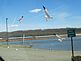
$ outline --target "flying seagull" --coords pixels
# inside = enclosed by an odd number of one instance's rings
[[[44,10],[46,21],[50,20],[48,19],[53,19],[53,17],[49,15],[47,8],[46,9],[44,5],[43,8]]]

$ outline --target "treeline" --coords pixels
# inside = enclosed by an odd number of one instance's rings
[[[61,28],[59,29],[45,29],[41,30],[43,29],[32,30],[20,31],[8,32],[8,37],[20,37],[24,35],[27,36],[41,36],[44,35],[42,36],[47,35],[52,35],[59,34],[57,35],[63,34],[67,34],[67,29],[70,29],[68,28]],[[7,34],[6,32],[0,32],[0,38],[6,38]],[[81,33],[81,28],[72,28],[75,29],[76,34],[77,33]]]

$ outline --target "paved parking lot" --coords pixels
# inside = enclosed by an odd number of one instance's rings
[[[72,61],[70,60],[71,56],[71,51],[53,51],[55,50],[52,51],[40,49],[27,48],[15,47],[0,47],[0,56],[2,56],[5,60],[6,61]],[[80,55],[81,53],[80,51],[77,52],[76,50],[76,55]]]

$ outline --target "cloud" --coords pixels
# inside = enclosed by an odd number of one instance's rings
[[[34,9],[29,11],[29,12],[33,13],[37,13],[41,11],[41,9]]]
[[[59,17],[63,19],[70,16],[70,14],[66,12],[63,12],[59,14]]]
[[[10,27],[18,27],[18,25],[16,23],[15,25],[11,25]]]
[[[71,16],[71,14],[67,12],[59,12],[55,14],[56,18],[61,20],[65,20]]]

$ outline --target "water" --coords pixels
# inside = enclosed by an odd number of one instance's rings
[[[26,46],[32,44],[34,46],[32,48],[47,49],[60,50],[64,50],[68,51],[71,50],[71,43],[70,38],[66,38],[62,41],[64,42],[59,42],[57,38],[54,38],[54,39],[40,40],[28,40],[26,41],[25,39],[24,44]],[[77,51],[81,51],[81,37],[75,37],[73,38],[74,44],[74,50]],[[23,42],[21,41],[17,41],[15,42],[9,42],[9,44],[12,44],[23,45]],[[6,42],[0,42],[0,44],[6,44]]]

